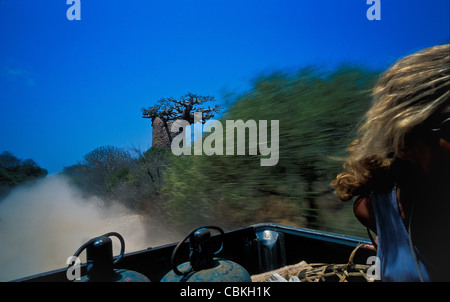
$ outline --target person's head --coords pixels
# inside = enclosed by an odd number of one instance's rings
[[[442,45],[425,49],[398,61],[381,76],[373,90],[374,103],[371,109],[367,112],[364,123],[359,130],[359,138],[352,143],[349,148],[349,156],[344,166],[347,170],[339,174],[333,184],[335,192],[341,200],[347,200],[357,195],[365,194],[374,189],[383,189],[391,188],[396,182],[401,180],[403,171],[407,167],[411,167],[417,171],[421,171],[425,177],[432,176],[427,174],[439,173],[426,160],[450,160],[450,141],[443,138],[444,128],[448,129],[448,124],[440,126],[440,123],[450,116],[450,49],[450,45]],[[450,176],[450,171],[445,172]]]

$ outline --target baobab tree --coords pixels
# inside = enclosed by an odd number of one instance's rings
[[[152,120],[153,134],[152,146],[156,146],[170,148],[173,138],[181,132],[171,132],[171,124],[176,120],[185,120],[190,124],[194,124],[194,113],[201,113],[202,118],[201,121],[203,124],[208,120],[214,117],[221,107],[218,105],[206,108],[202,105],[207,102],[215,102],[214,97],[208,96],[201,96],[189,93],[180,98],[179,100],[172,98],[161,98],[155,106],[146,108],[142,108],[143,118],[148,118]]]

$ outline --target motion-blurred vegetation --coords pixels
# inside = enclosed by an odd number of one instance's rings
[[[347,146],[354,136],[356,128],[371,102],[370,93],[379,73],[354,65],[343,65],[331,71],[322,71],[316,68],[304,68],[294,72],[276,72],[262,75],[255,79],[250,90],[244,94],[227,96],[228,104],[219,121],[226,126],[226,120],[259,121],[279,120],[279,162],[273,166],[260,166],[261,155],[237,155],[185,155],[175,156],[169,149],[153,147],[145,151],[134,149],[129,150],[110,146],[102,146],[86,154],[79,163],[65,168],[62,173],[68,177],[72,183],[82,189],[85,194],[99,196],[105,203],[118,200],[128,207],[150,218],[156,217],[165,220],[166,225],[185,231],[204,224],[212,224],[228,229],[261,222],[272,222],[318,229],[348,234],[365,236],[365,231],[356,220],[353,215],[351,202],[343,203],[336,199],[329,184],[340,170],[343,162],[338,159],[345,156]],[[12,168],[2,169],[2,175]],[[209,135],[204,133],[203,140]],[[271,132],[268,128],[268,139]]]
[[[336,199],[329,184],[339,171],[343,163],[337,159],[343,157],[359,122],[371,103],[370,92],[378,74],[356,66],[346,65],[328,73],[312,68],[306,68],[294,73],[278,72],[261,76],[254,82],[253,89],[244,95],[235,96],[221,120],[224,126],[226,120],[268,120],[279,120],[279,163],[274,166],[260,166],[260,155],[250,156],[182,156],[172,159],[165,173],[165,185],[162,192],[167,196],[166,203],[167,212],[174,221],[193,226],[212,222],[230,228],[260,222],[274,222],[363,236],[364,231],[354,218],[351,203],[342,203]]]

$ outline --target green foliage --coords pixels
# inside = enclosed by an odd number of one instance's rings
[[[40,167],[31,159],[22,160],[18,158],[10,152],[6,151],[0,154],[0,197],[6,194],[13,188],[21,184],[38,179],[44,177],[48,174],[47,170]]]
[[[111,192],[113,188],[119,184],[120,183],[125,182],[129,180],[130,173],[129,168],[125,167],[123,167],[108,178],[106,182],[106,190],[107,192]]]
[[[279,120],[279,161],[276,166],[260,167],[260,154],[251,156],[181,156],[172,161],[165,175],[165,192],[168,196],[167,207],[175,222],[194,224],[210,223],[217,220],[232,226],[256,222],[267,217],[274,218],[269,212],[281,211],[274,205],[296,210],[300,217],[288,217],[291,222],[315,228],[329,228],[330,223],[321,219],[321,200],[332,193],[328,184],[335,176],[342,163],[334,159],[342,156],[360,119],[370,104],[370,90],[376,80],[377,74],[355,66],[344,65],[332,72],[324,73],[312,68],[306,68],[294,73],[277,72],[259,77],[255,82],[252,91],[238,97],[229,107],[221,121],[223,126],[226,120],[268,120]],[[284,221],[287,217],[275,217],[280,221]],[[338,209],[342,206],[333,206]]]

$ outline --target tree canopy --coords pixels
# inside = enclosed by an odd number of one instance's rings
[[[196,94],[188,93],[178,100],[174,98],[161,98],[154,107],[142,108],[143,118],[149,118],[154,122],[155,118],[159,117],[164,123],[172,122],[176,120],[184,120],[192,124],[194,123],[194,113],[197,112],[202,113],[203,118],[202,123],[206,122],[208,119],[213,118],[220,108],[219,104],[213,107],[208,106],[208,108],[203,107],[203,104],[207,102],[214,102],[214,97],[208,96],[201,96]]]
[[[34,160],[30,159],[20,159],[10,152],[9,151],[5,151],[0,154],[0,197],[6,194],[13,188],[21,184],[38,179],[44,177],[48,174],[47,170],[40,167],[38,165]]]

